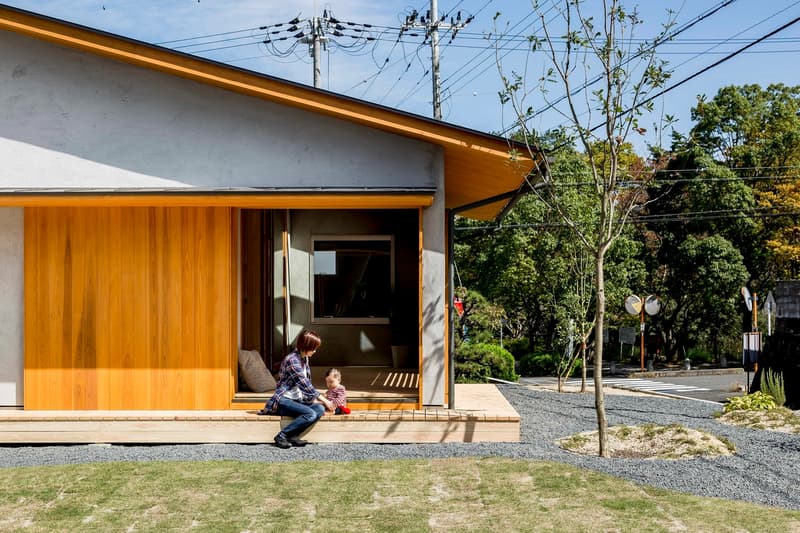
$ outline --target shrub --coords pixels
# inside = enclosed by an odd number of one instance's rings
[[[509,381],[516,381],[518,377],[514,370],[515,362],[514,357],[509,352],[498,345],[483,343],[462,343],[458,348],[456,356],[456,382],[486,382],[490,377]]]
[[[554,355],[544,353],[531,353],[523,356],[520,360],[519,370],[521,375],[526,376],[549,376],[555,374],[557,361]]]
[[[783,406],[786,400],[784,387],[783,374],[780,372],[774,372],[770,369],[764,369],[761,375],[760,384],[760,390],[767,394],[773,398],[777,406]]]
[[[771,411],[778,407],[774,399],[769,395],[761,391],[743,396],[728,398],[726,405],[724,407],[724,413],[740,410],[758,410]]]
[[[519,358],[530,351],[530,340],[526,337],[520,337],[506,340],[504,344],[504,348],[508,350],[515,358]]]
[[[690,348],[686,353],[686,357],[691,360],[693,366],[703,363],[712,363],[714,360],[714,355],[706,350],[699,348]]]
[[[558,374],[559,365],[561,364],[561,358],[555,355],[544,353],[532,353],[524,356],[520,359],[520,374],[526,376],[554,376]],[[579,375],[582,363],[579,358],[574,362],[572,370],[568,375],[573,377]]]

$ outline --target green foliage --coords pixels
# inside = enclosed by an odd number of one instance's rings
[[[724,407],[724,413],[740,410],[756,410],[771,411],[778,407],[773,397],[761,391],[743,396],[729,398]]]
[[[760,386],[760,390],[773,398],[777,406],[783,406],[786,401],[783,376],[782,372],[774,372],[770,369],[766,369],[761,373]]]
[[[510,352],[517,359],[529,352],[530,348],[530,340],[526,337],[517,337],[519,338],[508,339],[504,341],[504,348]]]
[[[501,306],[492,303],[478,291],[459,289],[458,296],[462,299],[464,307],[464,314],[455,318],[457,341],[465,341],[465,335],[472,343],[487,343],[499,336],[499,332],[505,312]]]
[[[765,90],[758,84],[722,87],[710,101],[703,95],[699,96],[697,106],[692,109],[692,119],[697,122],[691,133],[692,138],[709,153],[720,158],[731,167],[749,167],[756,176],[759,167],[778,166],[796,164],[800,156],[800,87],[792,87],[780,84],[770,84]]]
[[[691,360],[692,364],[695,365],[703,363],[712,363],[715,359],[714,355],[704,348],[702,347],[697,347],[687,350],[686,357]]]
[[[524,355],[520,360],[520,374],[524,376],[556,376],[559,372],[559,365],[566,363],[558,356],[546,353],[532,353]],[[573,377],[580,375],[582,364],[581,360],[574,360],[572,371],[568,374]]]
[[[486,382],[490,377],[510,381],[517,381],[519,376],[514,372],[515,360],[511,353],[498,345],[485,343],[469,343],[461,343],[457,348],[455,373],[457,382],[464,383]]]

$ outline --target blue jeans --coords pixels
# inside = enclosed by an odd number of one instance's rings
[[[277,413],[282,416],[288,416],[295,419],[282,429],[281,432],[288,437],[296,437],[315,424],[324,413],[325,409],[323,405],[318,403],[310,404],[305,404],[291,399],[281,398],[278,402],[278,406]]]

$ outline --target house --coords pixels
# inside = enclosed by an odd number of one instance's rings
[[[490,221],[511,201],[535,165],[527,156],[511,158],[508,140],[0,5],[0,384],[0,406],[31,410],[226,410],[259,406],[263,399],[243,397],[238,374],[239,349],[255,349],[273,367],[304,326],[318,330],[324,342],[313,363],[323,367],[406,369],[415,377],[411,398],[387,404],[396,409],[445,406],[452,397],[448,340],[448,222],[455,213]],[[392,344],[401,360],[392,361]]]

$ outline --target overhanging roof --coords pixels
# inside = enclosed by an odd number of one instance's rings
[[[0,4],[0,29],[17,33],[146,68],[159,71],[255,97],[340,119],[441,146],[444,152],[446,208],[454,209],[517,190],[534,165],[524,148],[502,138],[303,85],[175,51]],[[464,216],[487,220],[495,217],[508,202],[500,201],[461,212]],[[509,153],[513,147],[525,154],[512,160]]]

